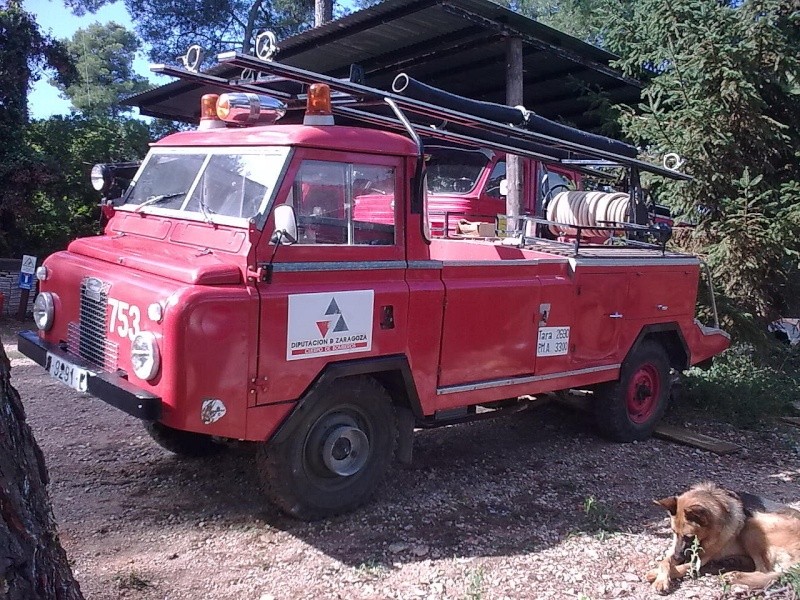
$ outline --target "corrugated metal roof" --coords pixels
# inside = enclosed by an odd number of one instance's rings
[[[567,121],[581,128],[590,129],[597,124],[596,116],[586,113],[588,104],[579,90],[583,85],[606,92],[613,102],[634,103],[639,99],[640,84],[608,66],[614,55],[543,25],[487,0],[387,0],[377,5],[280,41],[279,62],[338,77],[347,77],[352,63],[363,67],[367,85],[389,90],[394,76],[402,72],[428,84],[471,98],[501,103],[505,101],[506,39],[511,35],[523,40],[524,79],[524,105],[546,118]],[[128,99],[125,104],[138,106],[142,114],[192,122],[199,117],[199,100],[202,94],[221,91],[196,82],[176,81]],[[238,77],[236,69],[219,65],[209,72],[224,77]]]

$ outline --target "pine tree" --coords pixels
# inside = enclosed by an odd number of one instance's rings
[[[769,319],[779,316],[795,316],[800,307],[798,295],[800,248],[800,11],[783,0],[747,0],[740,2],[697,0],[642,0],[626,6],[627,17],[609,20],[603,35],[609,47],[623,57],[617,64],[626,74],[647,80],[639,109],[621,108],[623,130],[655,157],[675,151],[685,159],[684,170],[695,177],[691,184],[655,183],[661,199],[698,226],[683,244],[706,257],[731,308],[728,316]],[[611,2],[617,12],[621,2]]]

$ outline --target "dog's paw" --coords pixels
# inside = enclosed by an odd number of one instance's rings
[[[723,574],[723,581],[732,586],[753,589],[765,589],[779,578],[780,574],[775,572],[766,572],[733,571]]]
[[[653,590],[659,594],[667,594],[670,588],[670,580],[668,576],[658,575],[652,583]]]
[[[733,585],[743,585],[742,581],[746,574],[741,571],[730,571],[721,575],[722,579],[726,584]]]
[[[653,583],[656,579],[657,578],[659,573],[659,569],[657,568],[653,568],[655,569],[652,569],[646,573],[645,578],[648,583]]]

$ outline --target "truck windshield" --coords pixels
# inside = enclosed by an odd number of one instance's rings
[[[429,146],[425,148],[428,154],[426,166],[428,187],[428,192],[435,194],[464,194],[470,192],[475,186],[490,159],[482,151],[436,146]]]
[[[150,152],[125,195],[125,205],[136,211],[162,212],[217,222],[251,218],[263,212],[274,190],[289,153],[289,148],[212,149],[200,148],[155,148]]]

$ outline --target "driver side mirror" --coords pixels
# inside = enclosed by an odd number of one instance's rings
[[[508,183],[507,179],[503,179],[500,181],[499,188],[499,192],[500,196],[507,196],[508,194]]]
[[[296,215],[292,205],[283,204],[276,207],[273,212],[274,218],[275,228],[270,240],[272,244],[281,245],[290,245],[296,243],[298,238]]]

